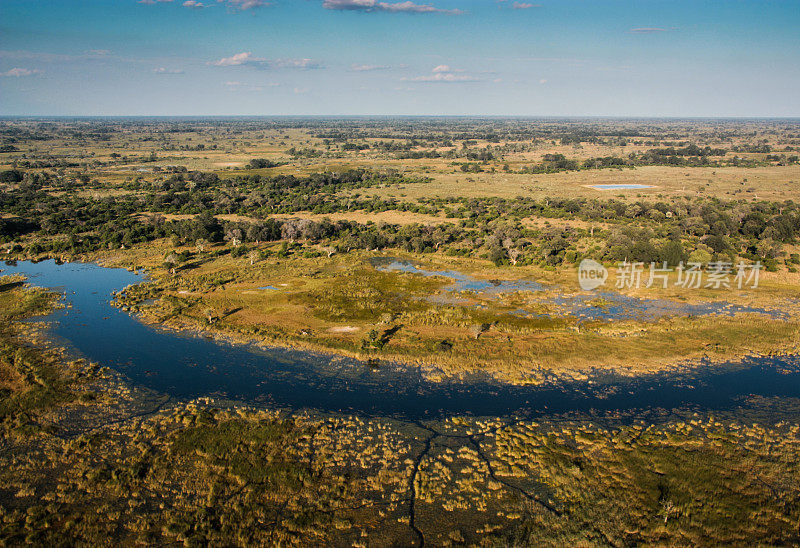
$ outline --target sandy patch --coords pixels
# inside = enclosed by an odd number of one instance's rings
[[[328,329],[328,332],[333,333],[351,333],[356,332],[360,330],[360,328],[351,326],[343,326],[339,327],[333,327]]]

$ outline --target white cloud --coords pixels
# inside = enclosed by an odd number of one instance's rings
[[[17,68],[13,68],[5,72],[1,73],[0,72],[0,76],[7,77],[22,77],[33,76],[43,74],[43,71],[37,69]]]
[[[429,4],[417,4],[411,1],[393,2],[380,2],[376,0],[323,0],[323,6],[325,9],[369,12],[410,13],[440,13],[454,15],[463,14],[464,12],[458,9],[441,9]]]
[[[301,69],[304,70],[319,69],[324,68],[323,64],[312,59],[306,58],[300,59],[277,59],[269,62],[270,67],[275,68]]]
[[[277,87],[281,85],[277,83],[255,84],[244,83],[239,81],[226,81],[224,84],[227,91],[236,92],[259,92],[263,91],[267,88]]]
[[[445,83],[454,83],[477,82],[487,81],[483,78],[467,73],[462,69],[454,68],[445,64],[434,66],[430,75],[424,75],[410,78],[404,77],[400,79],[401,81],[414,82]]]
[[[269,6],[272,2],[265,0],[218,0],[219,3],[226,3],[229,7],[240,10],[247,10],[260,7]]]
[[[324,68],[323,64],[310,58],[290,59],[278,59],[270,60],[261,57],[253,56],[252,52],[242,52],[207,64],[220,67],[241,66],[251,66],[264,68],[281,69],[292,69],[307,70]]]
[[[295,87],[293,90],[294,94],[305,94],[309,92],[310,90],[310,88],[303,88]]]
[[[356,72],[367,72],[372,71],[387,70],[391,68],[390,66],[386,65],[380,65],[358,64],[353,64],[350,68],[351,71]]]
[[[104,50],[91,50],[79,55],[55,54],[51,53],[35,52],[24,50],[0,50],[0,58],[22,60],[32,60],[50,63],[69,62],[83,60],[90,60],[107,59],[111,53]],[[121,60],[126,60],[123,58],[117,58]]]
[[[229,57],[209,63],[214,66],[229,66],[252,65],[262,65],[268,61],[264,58],[256,57],[252,55],[252,52],[241,52]]]
[[[273,3],[268,0],[217,0],[218,4],[223,4],[233,10],[237,10],[241,11],[270,5]],[[210,7],[210,6],[199,1],[195,0],[185,0],[181,5],[188,8],[201,8]],[[154,5],[160,3],[169,3],[174,1],[172,0],[138,0],[138,3],[149,5]]]
[[[629,31],[632,33],[637,33],[641,34],[656,33],[667,32],[671,29],[662,28],[658,27],[641,27],[639,28],[634,28]]]
[[[465,72],[461,69],[454,69],[447,65],[438,65],[432,69],[432,74],[409,78],[401,78],[401,81],[416,82],[443,83],[454,83],[475,82],[484,81],[483,79],[467,74],[458,74]]]
[[[458,82],[474,82],[481,81],[480,79],[466,75],[459,75],[451,73],[437,73],[431,76],[422,76],[408,79],[404,78],[401,80],[417,82],[447,82],[451,83]]]
[[[522,9],[528,9],[541,7],[541,5],[529,3],[521,2],[514,2],[512,6],[512,8],[517,10]]]
[[[464,70],[462,69],[454,69],[452,68],[448,65],[443,64],[437,66],[433,68],[432,72],[436,73],[459,72],[464,72]]]
[[[153,72],[157,74],[163,74],[167,75],[172,74],[183,74],[184,72],[183,70],[179,69],[168,69],[164,67],[158,67],[154,69],[153,68]]]

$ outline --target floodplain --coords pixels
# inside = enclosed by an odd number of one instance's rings
[[[9,543],[135,543],[333,545],[791,544],[797,542],[798,497],[800,278],[800,124],[790,120],[673,120],[426,118],[326,119],[294,118],[164,119],[5,119],[0,122],[0,232],[5,265],[0,265],[0,372],[3,481],[0,490],[0,536]],[[580,269],[589,263],[608,276],[599,288],[581,287]],[[165,346],[135,344],[159,335]]]

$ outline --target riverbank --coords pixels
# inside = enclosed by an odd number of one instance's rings
[[[660,405],[671,407],[693,404],[719,406],[747,394],[787,395],[786,384],[797,372],[791,357],[750,357],[717,365],[706,361],[699,364],[685,363],[667,372],[622,376],[612,371],[597,369],[586,372],[588,379],[574,381],[551,375],[547,382],[535,386],[503,383],[486,374],[474,374],[462,379],[428,380],[425,368],[387,362],[363,361],[302,350],[266,349],[152,328],[110,305],[107,297],[127,287],[141,288],[142,275],[89,263],[58,264],[46,261],[6,264],[6,271],[28,276],[39,285],[64,291],[65,310],[48,317],[48,335],[75,350],[77,356],[108,365],[133,383],[182,400],[208,396],[253,403],[274,408],[309,409],[369,415],[387,415],[411,421],[464,413],[480,416],[532,416],[562,410],[626,410]]]
[[[765,278],[759,291],[663,290],[633,290],[622,295],[620,303],[584,295],[569,286],[569,276],[575,273],[490,268],[478,261],[405,254],[404,259],[425,263],[430,271],[449,273],[461,268],[482,283],[509,279],[545,285],[542,291],[450,291],[451,281],[441,275],[427,276],[411,272],[379,271],[370,262],[377,255],[357,253],[327,258],[294,256],[261,258],[231,257],[227,248],[203,251],[181,249],[190,256],[173,274],[158,261],[158,252],[134,249],[92,257],[108,265],[147,268],[151,281],[117,296],[115,301],[138,314],[145,323],[179,330],[208,333],[236,342],[315,351],[359,359],[401,363],[422,369],[429,380],[462,379],[474,374],[486,374],[501,382],[515,384],[542,384],[553,378],[584,380],[594,371],[603,370],[630,377],[672,370],[688,362],[723,363],[748,354],[794,353],[800,344],[800,311],[797,287],[792,280]]]

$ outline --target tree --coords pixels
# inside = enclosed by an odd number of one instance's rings
[[[243,234],[241,229],[236,228],[227,231],[224,239],[231,242],[234,247],[238,247],[241,242]]]
[[[505,263],[508,257],[504,248],[497,246],[490,248],[489,255],[489,260],[493,262],[495,265],[499,266]]]
[[[206,210],[199,214],[193,223],[193,236],[197,239],[201,238],[209,241],[210,242],[218,242],[222,240],[222,227],[218,220],[214,217],[210,211]]]
[[[287,220],[282,224],[281,229],[281,238],[285,240],[295,240],[300,236],[301,232],[298,225],[299,225],[298,221],[292,220]]]
[[[659,251],[659,262],[665,262],[670,266],[676,266],[687,259],[686,254],[680,241],[676,240],[671,240],[663,245]]]
[[[248,163],[248,168],[253,169],[258,169],[275,167],[277,164],[269,160],[261,158],[263,159],[253,159]]]
[[[15,183],[23,181],[23,172],[16,170],[5,170],[0,172],[0,182],[5,183]]]
[[[177,265],[180,263],[180,257],[174,252],[170,252],[164,260],[164,264],[170,271],[173,275],[175,274]]]

